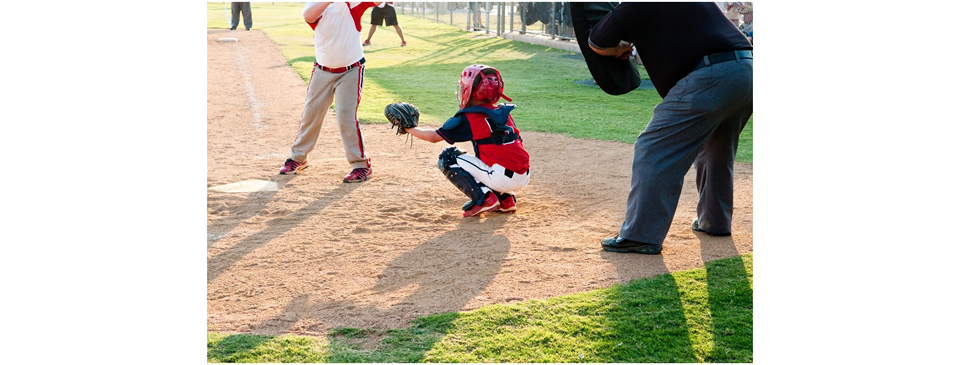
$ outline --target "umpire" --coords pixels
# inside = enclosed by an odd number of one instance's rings
[[[751,43],[725,16],[716,3],[641,3],[627,2],[621,4],[594,27],[588,39],[590,47],[599,55],[624,58],[629,57],[634,47],[663,101],[654,108],[652,119],[635,141],[631,183],[625,218],[618,235],[601,241],[602,248],[608,251],[659,254],[677,208],[685,173],[695,164],[698,195],[697,216],[692,225],[693,230],[716,236],[730,235],[733,209],[733,171],[739,136],[752,114],[753,55]]]

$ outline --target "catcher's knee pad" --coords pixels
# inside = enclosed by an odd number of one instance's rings
[[[470,198],[472,202],[480,202],[484,197],[483,185],[476,180],[470,173],[457,166],[449,167],[443,171],[444,176],[451,182],[461,191]]]
[[[458,166],[457,157],[462,154],[467,153],[459,149],[454,146],[451,146],[444,149],[439,156],[438,166],[440,170],[446,174],[447,170],[452,166]]]
[[[444,149],[439,156],[438,166],[448,180],[454,184],[457,188],[472,200],[465,205],[464,211],[475,203],[481,202],[484,197],[484,186],[480,183],[468,172],[461,168],[458,164],[457,156],[467,153],[453,146]]]

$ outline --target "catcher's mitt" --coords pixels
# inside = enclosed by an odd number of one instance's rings
[[[383,111],[386,118],[393,126],[397,127],[397,135],[407,134],[405,129],[417,127],[419,118],[419,109],[415,106],[409,103],[403,102],[388,104]]]

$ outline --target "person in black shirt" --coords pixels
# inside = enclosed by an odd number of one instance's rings
[[[631,184],[625,218],[618,235],[601,241],[602,248],[607,251],[659,254],[677,208],[684,176],[692,164],[696,166],[698,193],[697,218],[693,221],[692,230],[719,236],[730,235],[733,205],[733,168],[740,134],[752,114],[753,55],[751,43],[725,16],[716,3],[622,3],[595,26],[589,36],[589,47],[601,55],[627,59],[635,48],[663,102],[655,107],[651,120],[635,142]]]

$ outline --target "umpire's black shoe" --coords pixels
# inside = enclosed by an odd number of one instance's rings
[[[662,244],[651,244],[625,239],[618,235],[611,238],[605,239],[601,241],[602,248],[607,251],[623,253],[636,253],[653,255],[661,253],[662,248]]]
[[[692,224],[692,230],[705,233],[709,235],[716,236],[729,236],[732,234],[728,232],[726,233],[717,233],[707,232],[707,231],[700,228],[699,225],[698,219],[695,219]]]

